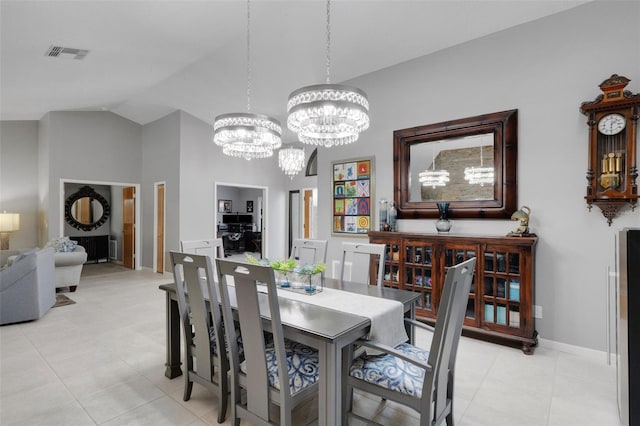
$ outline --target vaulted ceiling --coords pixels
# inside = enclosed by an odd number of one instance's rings
[[[48,111],[75,110],[108,110],[141,124],[155,120],[174,110],[181,109],[209,123],[220,113],[247,111],[246,37],[247,14],[245,0],[214,1],[12,1],[2,0],[0,4],[0,118],[4,120],[38,120]],[[331,81],[337,83],[580,5],[585,1],[541,1],[521,0],[499,1],[429,1],[333,0],[331,11]],[[272,1],[254,0],[251,4],[251,111],[272,115],[285,123],[287,96],[298,87],[325,82],[325,0]],[[84,59],[78,60],[66,52],[55,58],[44,54],[52,46],[90,50]]]

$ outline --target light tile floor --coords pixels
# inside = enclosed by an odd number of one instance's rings
[[[165,316],[164,293],[157,289],[159,284],[172,281],[170,276],[144,271],[119,271],[111,265],[87,265],[77,292],[67,294],[78,303],[52,309],[39,321],[0,327],[0,425],[215,425],[217,414],[216,400],[203,388],[196,384],[190,401],[182,401],[183,377],[170,380],[164,376],[165,346]],[[454,416],[459,426],[533,425],[619,426],[616,404],[615,369],[602,362],[544,348],[537,348],[533,356],[526,356],[519,350],[463,337],[459,348],[456,381],[456,401]],[[396,404],[356,394],[356,411],[384,425],[414,425],[418,422],[414,413]],[[298,422],[314,416],[318,406],[313,401],[296,412]],[[418,342],[426,343],[427,335],[418,335]],[[100,271],[111,270],[108,275]]]

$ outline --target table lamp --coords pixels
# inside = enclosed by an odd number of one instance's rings
[[[9,250],[10,233],[19,230],[19,214],[15,213],[8,213],[5,211],[0,214],[0,250]]]

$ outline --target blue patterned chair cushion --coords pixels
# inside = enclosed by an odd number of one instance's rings
[[[285,348],[287,355],[289,382],[291,395],[317,382],[319,375],[319,359],[318,352],[314,349],[296,342],[285,340]],[[269,384],[275,388],[280,390],[276,358],[274,346],[271,342],[265,346]],[[246,374],[246,362],[240,363],[240,370]]]
[[[239,334],[239,330],[236,330],[236,336],[237,336],[236,340],[238,347],[238,353],[241,360],[245,359],[244,358],[244,350],[243,345],[242,338]],[[209,328],[209,334],[210,344],[214,354],[217,356],[217,349],[215,343],[215,332],[214,328]],[[223,339],[225,346],[225,350],[228,352],[227,342],[226,339]],[[224,323],[223,325],[223,332],[224,330]]]
[[[350,376],[361,379],[367,382],[395,391],[421,398],[424,378],[425,374],[425,370],[415,365],[389,354],[379,355],[373,356],[364,354],[355,359],[350,368]],[[394,348],[397,350],[416,360],[427,363],[429,355],[429,352],[414,346],[408,343],[402,343]]]

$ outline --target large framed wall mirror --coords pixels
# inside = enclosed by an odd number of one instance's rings
[[[65,202],[65,219],[68,224],[74,228],[86,231],[90,231],[99,227],[105,223],[110,215],[110,207],[108,201],[101,195],[89,186],[84,186],[67,198]]]
[[[438,218],[437,202],[449,202],[449,218],[509,218],[517,207],[517,110],[510,110],[394,131],[394,197],[400,218]]]

